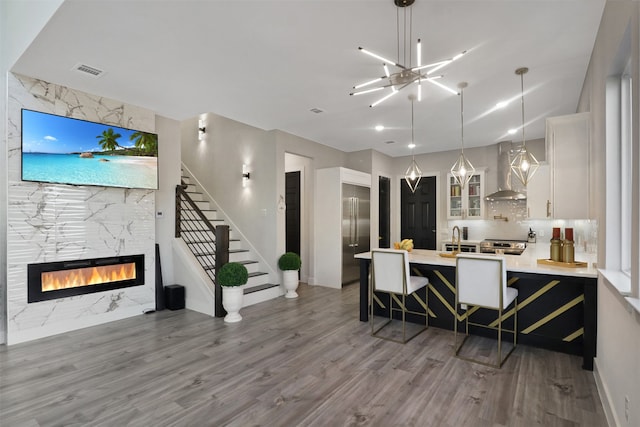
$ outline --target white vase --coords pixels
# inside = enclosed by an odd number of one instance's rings
[[[298,286],[298,270],[283,270],[283,284],[286,291],[285,298],[297,298],[298,296],[296,290]]]
[[[241,321],[243,317],[239,314],[239,310],[242,308],[243,294],[243,288],[239,286],[233,286],[231,287],[225,286],[222,287],[223,295],[223,308],[227,311],[227,315],[225,316],[224,321],[228,323],[233,323]]]

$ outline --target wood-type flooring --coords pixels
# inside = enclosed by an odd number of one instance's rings
[[[293,300],[281,298],[242,309],[243,322],[232,324],[189,310],[157,312],[13,346],[0,346],[0,425],[4,427],[27,426],[453,426],[585,426],[604,427],[606,422],[592,373],[581,369],[580,357],[519,345],[501,370],[453,358],[453,332],[432,327],[405,345],[369,336],[369,324],[358,321],[358,285],[350,285],[341,290],[301,285],[299,289],[300,298]]]

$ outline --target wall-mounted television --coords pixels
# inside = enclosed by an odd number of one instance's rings
[[[22,181],[144,189],[158,190],[158,139],[157,134],[30,110],[22,108]]]

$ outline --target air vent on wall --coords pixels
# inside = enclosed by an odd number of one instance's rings
[[[81,72],[85,74],[94,78],[97,78],[103,75],[104,71],[88,65],[80,63],[77,63],[73,68],[73,70]]]

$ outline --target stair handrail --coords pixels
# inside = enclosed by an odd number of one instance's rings
[[[232,218],[225,212],[223,208],[207,190],[205,185],[202,184],[188,167],[183,162],[181,165],[182,169],[187,172],[190,180],[193,180],[200,190],[214,206],[217,211],[222,214],[222,216],[226,218],[226,222],[234,229],[234,233],[236,236],[241,238],[251,251],[253,255],[257,257],[263,267],[267,269],[271,277],[277,279],[279,276],[279,271],[277,271],[277,266],[273,265],[267,261],[261,251],[256,248],[252,243],[243,233],[241,228],[234,223]]]
[[[213,234],[216,228],[209,220],[202,211],[192,199],[186,191],[187,185],[185,184],[177,184],[176,187],[176,202],[175,206],[176,212],[175,219],[176,217],[175,232],[175,237],[180,239],[181,235],[180,223],[181,219],[181,208],[180,197],[183,196],[185,200],[189,205],[196,213],[203,222],[204,222]]]
[[[214,249],[214,277],[212,279],[214,285],[215,317],[223,317],[227,314],[222,305],[222,289],[217,280],[219,270],[225,264],[229,262],[229,225],[222,225],[214,226],[186,191],[187,184],[176,184],[175,207],[175,238],[181,238],[182,201],[184,200],[192,209],[196,213],[197,217],[215,236]],[[201,265],[204,269],[204,265],[200,262]]]

